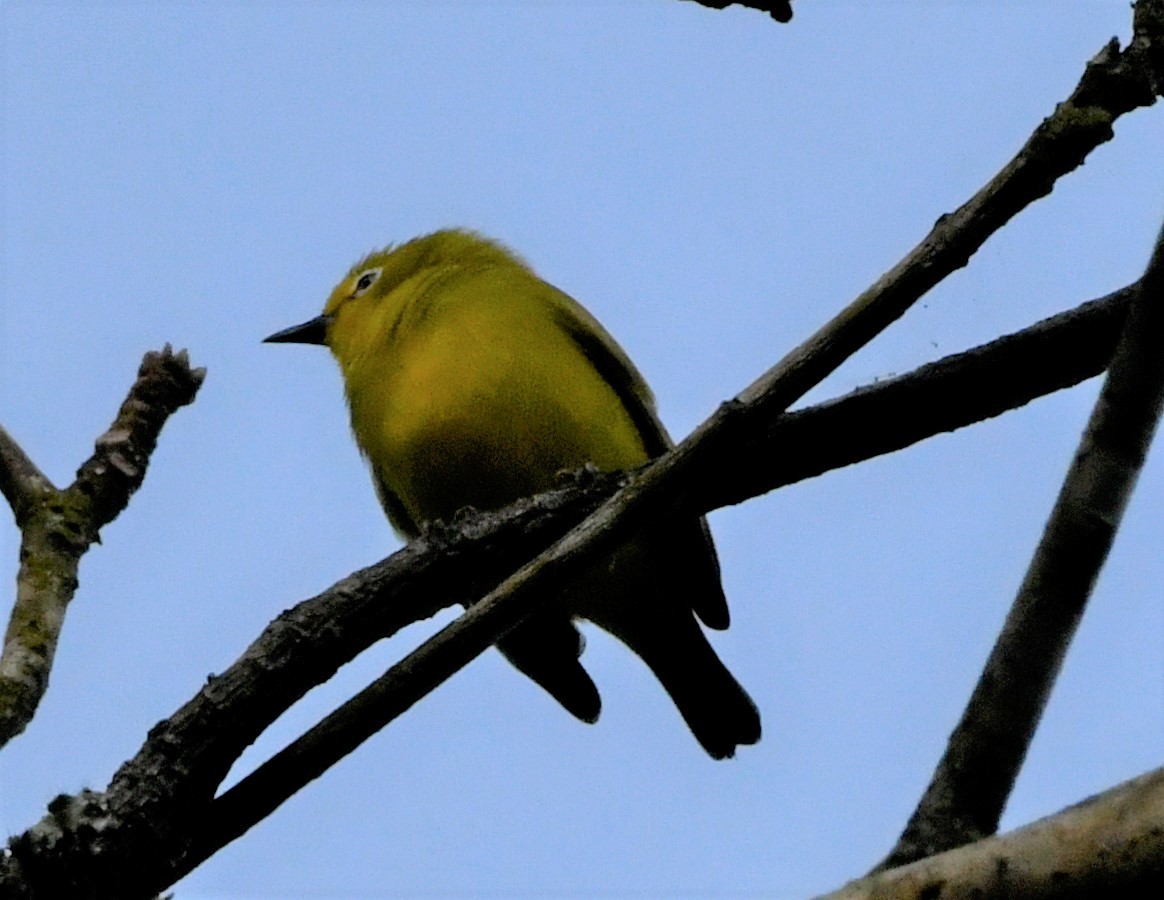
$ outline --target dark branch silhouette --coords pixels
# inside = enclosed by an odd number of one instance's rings
[[[1094,409],[1021,587],[977,685],[926,792],[898,842],[880,868],[901,865],[994,834],[1093,587],[1107,555],[1144,462],[1164,404],[1164,234],[1163,228],[1131,308]]]
[[[0,893],[5,896],[150,897],[220,847],[495,641],[577,570],[652,518],[704,511],[1000,413],[1100,372],[1112,356],[1134,287],[1015,335],[813,409],[785,413],[788,407],[971,256],[986,240],[1112,135],[1112,124],[1123,112],[1152,103],[1160,89],[1164,0],[1143,0],[1134,9],[1135,38],[1122,52],[1113,40],[1090,62],[1073,94],[1042,122],[1011,162],[961,208],[940,218],[924,241],[844,311],[698,428],[682,444],[637,472],[579,478],[578,483],[496,513],[435,525],[402,551],[278,617],[227,672],[211,679],[195,697],[151,731],[141,750],[117,772],[106,791],[58,797],[43,820],[15,839],[0,863]],[[458,601],[472,608],[345,706],[216,801],[214,795],[234,760],[280,713],[372,642]],[[20,520],[27,522],[38,491],[35,468],[8,440],[0,440],[0,485]],[[145,466],[114,431],[90,504],[116,514],[118,491],[105,492],[103,478],[139,479]],[[859,421],[877,422],[878,428],[854,429]],[[1027,353],[1044,363],[1021,365]]]
[[[966,426],[1017,407],[1031,399],[1099,374],[1108,362],[1134,288],[1128,288],[983,346],[926,366],[913,373],[873,385],[836,400],[784,416],[761,436],[744,442],[744,450],[692,474],[701,500],[692,502],[704,513],[739,499],[741,490],[768,490],[907,446],[930,436]],[[461,642],[457,631],[447,645],[434,637],[379,680],[216,799],[210,808],[193,857],[203,857],[236,838],[477,655],[494,640],[491,625],[466,620],[446,629],[476,630],[482,637],[476,644]],[[578,519],[623,482],[623,476],[602,476],[589,485],[535,498],[537,502],[563,502],[558,509]],[[528,517],[527,503],[472,521],[493,528]],[[417,603],[395,593],[389,602],[398,615]],[[374,567],[343,583],[349,593],[367,577],[379,579]],[[517,534],[491,537],[500,546],[513,547]],[[457,666],[440,665],[443,653],[455,654]],[[534,536],[535,523],[530,519],[521,540]],[[473,571],[484,572],[484,563],[474,560]],[[463,597],[474,597],[473,588],[458,591]],[[409,572],[418,565],[414,556],[406,563]],[[477,529],[473,539],[483,539],[487,531]],[[267,650],[259,650],[255,656],[270,660]],[[461,560],[467,552],[463,547],[453,555]],[[423,606],[418,612],[428,616],[433,610]]]
[[[768,13],[776,22],[785,23],[791,21],[793,14],[791,4],[792,0],[693,0],[703,6],[721,10],[733,5],[737,5]]]

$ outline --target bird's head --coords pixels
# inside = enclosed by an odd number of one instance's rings
[[[372,252],[356,263],[333,290],[319,316],[268,336],[264,341],[275,343],[303,343],[329,346],[341,361],[359,348],[390,331],[392,323],[400,314],[399,303],[393,303],[393,292],[404,283],[430,272],[440,272],[450,267],[470,265],[523,264],[506,248],[469,230],[445,229],[404,243]]]

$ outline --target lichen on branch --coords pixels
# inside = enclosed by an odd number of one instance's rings
[[[185,350],[175,353],[169,345],[145,355],[136,378],[109,429],[96,440],[95,453],[82,464],[72,485],[58,490],[7,432],[0,428],[0,489],[12,508],[22,535],[16,597],[0,657],[0,747],[22,732],[32,718],[46,690],[65,613],[76,590],[79,560],[92,544],[99,541],[100,530],[119,515],[141,484],[163,425],[174,411],[193,401],[205,376],[205,369],[191,367]]]

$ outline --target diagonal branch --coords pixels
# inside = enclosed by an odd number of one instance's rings
[[[492,592],[442,635],[458,646],[457,659],[472,658],[523,617],[588,560],[610,548],[651,518],[696,510],[692,475],[711,460],[725,458],[743,435],[759,433],[797,399],[903,313],[930,288],[969,259],[983,242],[1028,204],[1048,193],[1057,178],[1077,167],[1094,147],[1112,137],[1111,125],[1120,114],[1155,101],[1164,0],[1141,0],[1136,9],[1136,38],[1122,53],[1113,40],[1087,67],[1077,89],[1037,129],[1015,158],[963,207],[941,218],[919,246],[830,323],[730,403],[725,404],[682,444],[625,481],[625,486],[584,522]],[[316,623],[316,631],[300,631],[294,614],[271,625],[257,644],[272,641],[290,649],[298,661],[282,670],[288,681],[274,685],[251,648],[239,664],[255,673],[268,692],[263,703],[232,678],[215,679],[176,716],[153,730],[138,756],[121,768],[105,794],[60,799],[51,815],[13,842],[11,856],[0,860],[0,885],[36,882],[49,896],[63,874],[85,881],[98,895],[102,886],[116,885],[119,896],[149,895],[181,868],[215,788],[238,753],[238,737],[264,727],[245,718],[260,709],[267,714],[271,695],[283,704],[311,677],[322,674],[359,641],[334,620]],[[426,663],[428,674],[441,676],[456,664],[451,654]],[[80,835],[92,822],[100,822],[99,854]],[[538,539],[551,539],[572,521],[562,512]],[[332,599],[340,607],[354,584],[343,582]],[[457,557],[457,567],[468,568],[469,557]],[[421,678],[404,693],[416,695]],[[414,583],[406,570],[401,582]],[[307,661],[319,653],[323,662]]]
[[[693,504],[700,513],[743,501],[791,483],[901,449],[932,436],[970,425],[1018,408],[1032,400],[1102,373],[1110,359],[1137,288],[1134,284],[976,348],[935,361],[899,377],[883,380],[813,407],[787,413],[715,456],[709,455],[692,473]]]
[[[204,377],[203,369],[191,369],[184,351],[174,355],[168,345],[161,353],[146,353],[136,379],[109,430],[98,438],[94,455],[82,465],[73,484],[61,491],[55,488],[7,433],[0,428],[0,486],[14,511],[22,536],[16,598],[0,660],[0,747],[21,732],[31,720],[47,686],[66,609],[76,590],[79,559],[98,538],[100,530],[121,512],[142,481],[162,426],[173,412],[192,401]]]
[[[120,771],[109,791],[151,824],[150,835],[161,839],[167,819],[146,814],[152,804],[172,805],[178,797],[210,796],[237,755],[291,704],[371,643],[452,603],[470,601],[593,509],[627,478],[619,473],[536,497],[497,513],[479,515],[446,528],[436,527],[385,561],[346,578],[335,587],[281,615],[228,671],[216,677],[173,717],[154,729],[139,754]],[[818,406],[788,414],[742,443],[740,453],[692,470],[699,494],[692,504],[706,510],[861,460],[1000,413],[1100,373],[1108,361],[1135,286],[1129,287],[994,342]],[[273,792],[255,791],[256,806],[234,799],[198,819],[198,846],[172,862],[183,874],[216,849],[208,835],[229,839],[259,821],[259,806],[276,806],[313,776],[295,772],[287,780],[273,779]],[[60,830],[59,818],[50,818],[24,836],[31,842]],[[78,816],[89,822],[99,794],[74,798]],[[843,433],[845,453],[834,451]],[[151,788],[149,801],[140,796],[146,784]]]
[[[1156,769],[1008,834],[990,838],[855,881],[817,900],[951,900],[955,898],[1007,898],[1011,900],[1083,900],[1102,897],[1155,897],[1164,878],[1164,769]]]
[[[1132,286],[1011,335],[829,402],[786,415],[760,434],[745,440],[737,452],[692,472],[702,512],[833,469],[896,450],[922,439],[997,415],[1042,395],[1099,374],[1109,360],[1136,287]],[[455,632],[449,641],[439,635],[215,800],[180,874],[184,874],[219,848],[242,834],[472,658],[474,645]],[[594,504],[604,498],[618,482],[608,476],[583,489]],[[398,594],[381,604],[405,618],[408,598]],[[496,639],[489,627],[466,625],[466,632],[478,627],[486,643]],[[511,520],[516,512],[512,508],[497,515]],[[467,598],[476,594],[470,589],[459,592]],[[270,653],[257,654],[271,665]],[[463,550],[455,555],[464,563]]]
[[[892,868],[994,833],[1098,574],[1103,565],[1146,456],[1164,405],[1164,232],[1162,228],[1093,411],[1029,569],[974,692],[927,789],[898,842],[880,868]]]
[[[45,494],[56,490],[49,479],[39,469],[10,434],[0,426],[0,491],[8,502],[14,514],[17,526],[23,528],[31,514]]]
[[[184,816],[165,810],[199,809],[243,749],[298,698],[376,640],[453,603],[472,601],[600,504],[628,476],[616,473],[535,497],[496,513],[482,514],[430,531],[384,561],[352,575],[324,593],[283,613],[227,671],[215,677],[182,709],[154,729],[136,757],[121,768],[105,798],[87,793],[62,804],[76,817],[89,822],[110,801],[147,827],[143,842],[173,869],[154,883],[179,877],[290,796],[316,773],[298,763],[276,778],[265,765],[218,800],[209,811]],[[932,434],[967,425],[1098,374],[1107,365],[1135,286],[1046,320],[1019,333],[824,404],[792,413],[745,442],[742,455],[692,472],[697,481],[709,480],[711,487],[699,487],[701,510],[740,500],[744,489],[766,490],[908,445],[929,435],[918,431],[918,422],[928,423]],[[43,856],[42,841],[59,846],[62,812],[23,835],[31,856]],[[352,739],[341,731],[329,739],[330,752]],[[195,844],[177,854],[164,848],[187,840]],[[836,455],[837,434],[847,435],[845,455]],[[1037,360],[1039,365],[1021,366],[1022,358]]]
[[[1156,81],[1139,82],[1139,92],[1129,91],[1123,57],[1113,41],[1089,64],[1072,97],[1043,122],[1012,162],[958,211],[939,220],[927,238],[899,264],[814,335],[703,424],[671,452],[650,464],[603,506],[534,561],[520,569],[484,599],[305,736],[300,745],[272,761],[273,780],[286,781],[286,767],[300,765],[299,774],[315,778],[332,760],[319,744],[330,741],[342,755],[397,716],[515,626],[536,607],[537,599],[640,525],[646,516],[682,511],[681,485],[691,483],[691,469],[751,428],[772,419],[898,317],[933,285],[964,263],[986,238],[1025,206],[1049,192],[1057,177],[1079,165],[1091,148],[1111,138],[1111,122],[1122,112],[1155,101]]]

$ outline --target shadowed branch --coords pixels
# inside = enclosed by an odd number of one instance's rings
[[[281,615],[226,673],[213,679],[173,717],[154,728],[139,753],[118,771],[105,793],[60,798],[41,822],[12,842],[10,855],[0,860],[0,892],[14,884],[52,894],[65,878],[85,884],[91,896],[150,896],[246,827],[244,816],[228,820],[212,795],[241,750],[292,702],[373,641],[449,602],[483,600],[386,674],[371,690],[370,703],[339,729],[323,728],[331,747],[351,743],[409,705],[498,638],[576,571],[651,518],[706,508],[715,493],[698,481],[743,447],[752,447],[752,462],[778,467],[783,451],[763,442],[782,426],[811,431],[809,411],[785,415],[785,410],[968,258],[1020,210],[1049,192],[1057,179],[1078,166],[1092,149],[1112,137],[1112,124],[1120,114],[1153,103],[1159,86],[1159,36],[1164,30],[1164,2],[1146,0],[1135,7],[1136,37],[1123,52],[1113,40],[1089,63],[1077,89],[1035,131],[1013,160],[963,207],[943,217],[911,253],[827,325],[709,419],[679,446],[633,475],[612,476],[526,501],[517,508],[436,528],[394,556]],[[965,403],[978,416],[995,414],[1064,384],[1048,384],[1023,399],[996,390],[994,414]],[[1099,354],[1063,366],[1079,374],[1056,376],[1065,383],[1094,375]],[[495,587],[515,567],[553,541],[553,546]],[[925,436],[903,424],[900,446]],[[957,428],[949,416],[933,415],[933,427]],[[911,383],[898,378],[885,389],[905,392]],[[854,395],[852,408],[871,402],[871,392]],[[280,791],[292,790],[293,779],[273,778]],[[835,415],[847,398],[835,401],[823,420]],[[802,460],[799,478],[814,474]],[[956,366],[942,371],[957,384]],[[319,765],[317,755],[296,777]],[[749,491],[765,490],[754,475]],[[97,844],[83,835],[99,833]]]
[[[737,5],[768,13],[776,22],[785,23],[791,21],[793,14],[791,4],[793,0],[693,0],[703,6],[721,10],[733,5]]]
[[[961,719],[927,789],[898,842],[879,869],[901,865],[994,833],[1093,587],[1107,555],[1144,462],[1164,403],[1164,232],[1163,228],[1132,305],[1102,388],[1024,581]]]
[[[788,414],[724,458],[692,471],[697,509],[704,512],[758,493],[907,446],[934,434],[969,425],[1100,373],[1110,358],[1135,289],[1134,285],[988,344],[818,406]],[[488,647],[509,623],[468,613],[421,646],[382,677],[214,800],[181,874],[248,829]],[[480,560],[469,544],[484,541],[512,550],[520,539],[526,559],[548,541],[525,501],[508,509],[472,519],[453,532],[458,549],[430,547],[460,563],[460,571],[499,577],[513,566]],[[594,483],[535,497],[533,503],[561,503],[557,512],[576,522],[626,480],[624,475],[595,477]],[[401,620],[431,615],[429,585],[413,584],[413,591],[396,591],[378,602]],[[336,586],[363,593],[365,581],[381,581],[383,574],[373,567]],[[479,596],[479,586],[444,587],[446,600]],[[272,663],[270,650],[256,648],[254,656]],[[413,556],[405,567],[414,572],[420,560]],[[569,524],[559,521],[557,534]]]

